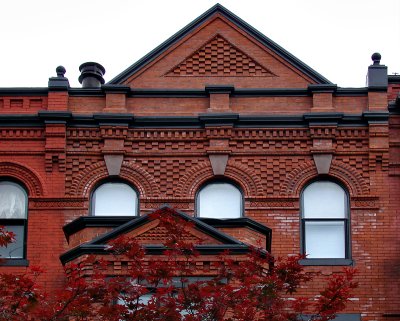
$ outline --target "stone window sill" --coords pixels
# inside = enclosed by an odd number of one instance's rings
[[[29,266],[29,261],[25,259],[0,259],[0,266],[21,266],[25,267]]]
[[[299,260],[299,264],[306,266],[353,266],[354,263],[352,259],[332,258],[333,259],[327,258],[322,258],[320,259],[305,259]]]

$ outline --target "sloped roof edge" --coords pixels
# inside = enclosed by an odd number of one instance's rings
[[[65,264],[77,258],[84,255],[109,255],[110,253],[108,250],[106,245],[82,244],[64,253],[59,257],[62,264]],[[244,244],[223,244],[221,245],[196,245],[195,248],[201,255],[220,255],[227,251],[233,255],[240,255],[249,253],[250,247]],[[143,247],[146,253],[150,255],[162,255],[167,249],[164,245],[144,245]],[[263,250],[259,252],[262,255],[266,255],[267,251]]]
[[[187,221],[193,222],[196,228],[202,232],[207,234],[225,243],[222,244],[208,245],[196,245],[195,248],[202,254],[206,254],[217,255],[222,253],[223,251],[228,250],[232,253],[243,254],[247,253],[251,247],[222,232],[196,218],[177,210],[166,204],[151,213],[138,218],[134,218],[126,223],[98,237],[87,243],[81,244],[74,248],[60,255],[60,261],[64,264],[84,254],[107,254],[106,248],[107,248],[106,242],[138,227],[145,224],[151,220],[151,214],[160,211],[169,211],[179,216]],[[167,249],[162,245],[145,245],[144,247],[149,254],[161,254]]]
[[[108,82],[107,84],[120,84],[127,79],[137,71],[152,61],[172,45],[181,39],[198,26],[200,25],[214,14],[219,13],[221,14],[240,28],[252,36],[265,46],[290,63],[319,84],[332,84],[331,82],[313,69],[304,63],[273,41],[230,11],[218,3],[212,7],[161,44],[128,68]]]

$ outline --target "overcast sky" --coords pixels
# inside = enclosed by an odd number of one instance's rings
[[[78,80],[80,64],[87,61],[99,61],[106,69],[105,81],[110,80],[193,20],[215,4],[214,0],[53,0],[1,0],[0,5],[0,42],[0,87],[46,87],[49,77],[56,75],[55,68],[59,65],[65,66],[71,86],[80,87]],[[400,0],[220,0],[221,4],[331,81],[342,87],[365,87],[365,76],[373,52],[381,52],[382,64],[388,65],[389,73],[400,73]]]

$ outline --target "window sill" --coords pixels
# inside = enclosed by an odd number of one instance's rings
[[[305,259],[299,260],[299,264],[306,266],[353,266],[353,262],[354,263],[352,259],[332,258],[333,259],[327,258],[323,258],[319,259],[315,258],[316,259]]]
[[[336,315],[336,317],[331,321],[361,321],[361,314],[357,313],[340,313]],[[305,321],[310,319],[311,315],[300,315],[300,320],[304,320]]]
[[[25,267],[29,266],[29,261],[26,259],[0,259],[0,267],[5,266],[21,266]]]

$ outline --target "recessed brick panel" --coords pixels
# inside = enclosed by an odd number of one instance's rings
[[[267,77],[276,76],[270,71],[261,65],[242,51],[230,43],[220,35],[217,35],[165,75],[170,76],[214,76],[259,77]]]

